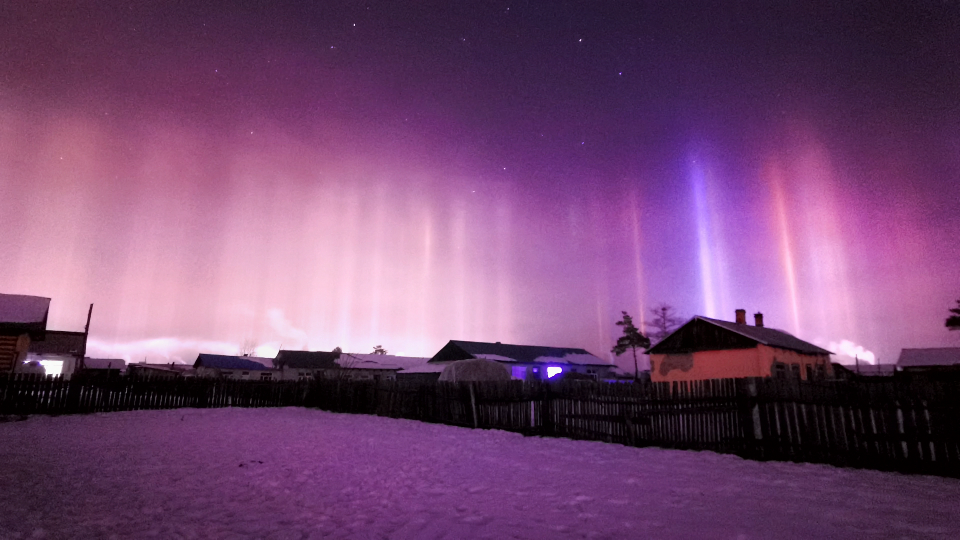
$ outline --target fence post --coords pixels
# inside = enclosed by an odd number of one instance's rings
[[[539,385],[543,406],[541,412],[541,424],[544,436],[555,436],[556,429],[553,414],[553,401],[550,384],[541,382],[537,384]]]
[[[741,425],[740,433],[741,439],[741,453],[747,457],[756,458],[761,451],[763,436],[760,420],[758,395],[756,378],[739,379],[737,387],[738,400],[740,404],[740,411],[739,418]]]
[[[473,425],[475,429],[478,428],[478,421],[474,390],[474,383],[470,382],[468,385],[470,401],[471,409],[472,411]]]

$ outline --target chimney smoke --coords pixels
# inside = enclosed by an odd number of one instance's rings
[[[762,327],[764,326],[763,321],[763,314],[760,312],[758,312],[754,314],[755,322],[755,326],[758,327]]]
[[[737,309],[735,312],[735,322],[738,324],[746,324],[746,311],[743,309]]]

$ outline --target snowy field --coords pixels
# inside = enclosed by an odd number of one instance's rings
[[[542,538],[960,538],[960,484],[958,480],[785,463],[758,463],[718,454],[631,448],[603,443],[533,438],[503,432],[474,430],[390,419],[289,408],[144,411],[61,417],[33,417],[25,421],[0,423],[0,538],[390,538],[394,539]]]

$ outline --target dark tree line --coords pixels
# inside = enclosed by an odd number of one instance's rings
[[[950,330],[960,330],[960,300],[957,300],[957,307],[949,309],[949,312],[952,314],[945,320],[945,326]]]

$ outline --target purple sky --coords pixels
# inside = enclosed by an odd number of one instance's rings
[[[672,303],[684,317],[700,314],[731,320],[735,308],[764,312],[767,323],[824,346],[895,360],[900,348],[958,344],[943,324],[960,288],[960,5],[952,1],[850,6],[796,1],[776,8],[741,2],[706,8],[689,2],[599,6],[595,3],[397,2],[211,2],[198,6],[160,1],[87,5],[56,1],[0,8],[0,292],[52,296],[50,328],[82,329],[87,304],[95,302],[92,353],[138,359],[190,358],[198,350],[232,353],[249,339],[266,355],[278,347],[367,351],[379,343],[395,354],[432,356],[449,338],[582,347],[605,357],[617,335],[620,310],[639,316],[657,302]]]

